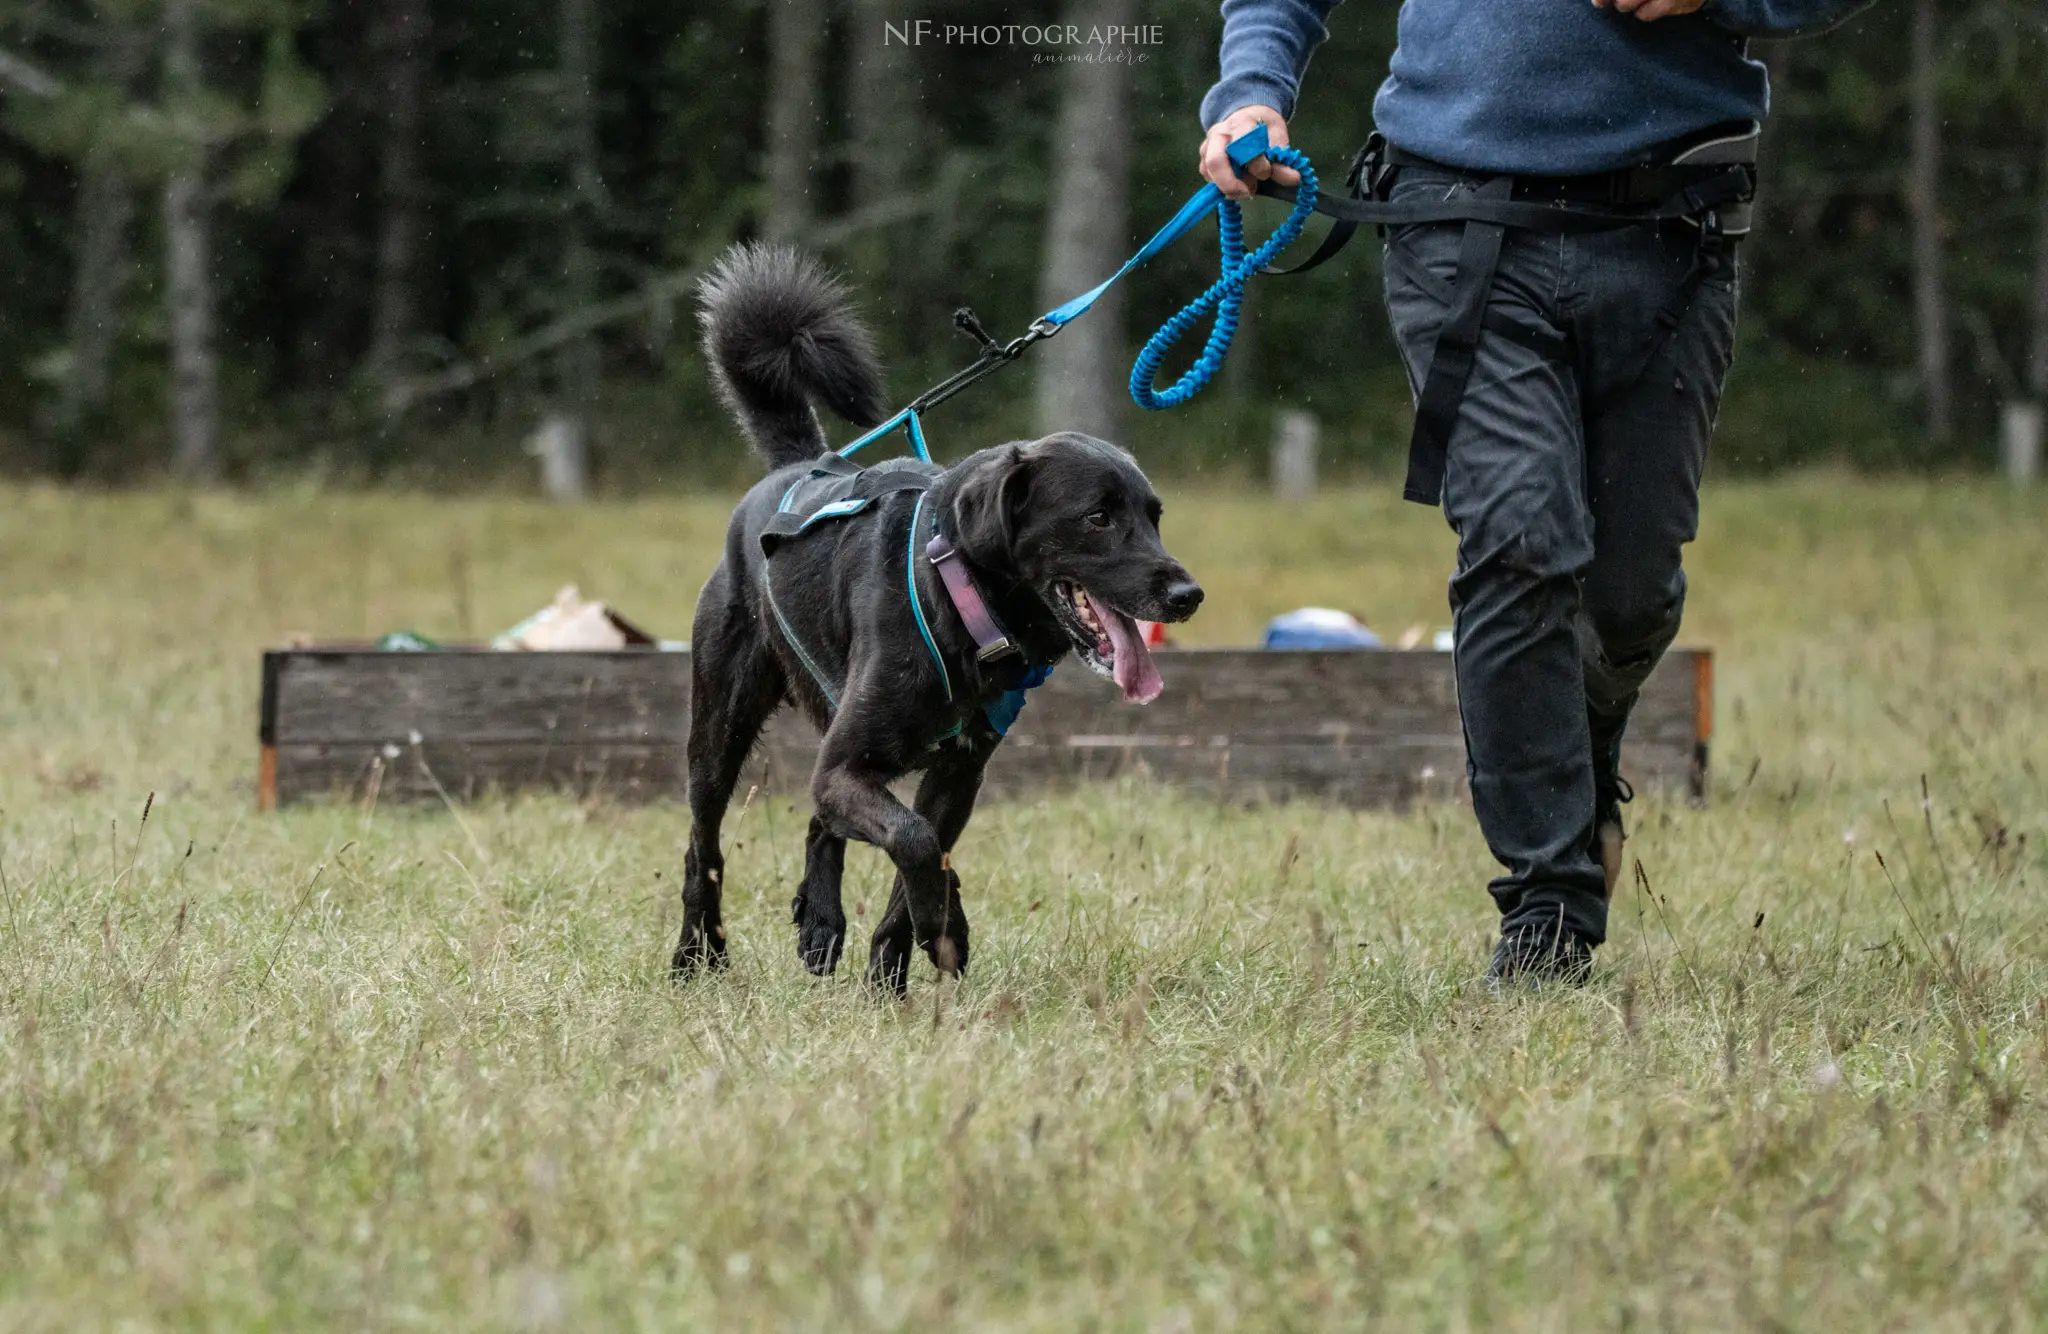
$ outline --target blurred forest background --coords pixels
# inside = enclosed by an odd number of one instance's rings
[[[970,303],[1000,337],[1101,278],[1193,190],[1197,100],[1214,76],[1219,20],[1209,0],[545,0],[0,0],[0,472],[109,482],[288,478],[443,487],[510,484],[532,475],[522,447],[543,421],[582,439],[605,490],[727,482],[749,470],[710,393],[693,334],[691,285],[705,263],[736,238],[789,237],[819,249],[850,276],[881,333],[899,402],[974,353],[948,316]],[[2048,0],[1888,0],[1824,39],[1757,45],[1776,86],[1760,230],[1746,248],[1744,339],[1714,466],[1748,471],[1822,460],[1886,469],[1984,469],[1996,461],[2001,417],[2048,396]],[[1213,229],[1157,260],[1122,297],[931,420],[935,448],[949,456],[1048,421],[1116,432],[1157,468],[1224,473],[1262,468],[1274,408],[1306,405],[1323,420],[1325,460],[1339,467],[1389,467],[1405,440],[1408,398],[1380,312],[1376,246],[1361,243],[1313,277],[1254,285],[1249,323],[1221,384],[1190,408],[1161,416],[1131,410],[1121,388],[1138,341],[1214,275]],[[1294,135],[1334,184],[1362,135],[1394,39],[1395,0],[1349,0],[1309,75]],[[1058,47],[942,41],[944,24],[1154,25],[1158,41],[1121,46],[1113,62],[1057,63]],[[932,23],[922,46],[887,41],[888,24]]]

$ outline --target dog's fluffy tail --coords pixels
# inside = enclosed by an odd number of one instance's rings
[[[813,406],[819,400],[859,427],[873,426],[885,416],[881,374],[871,335],[853,309],[846,289],[821,263],[792,246],[743,243],[728,251],[699,286],[704,345],[721,394],[771,469],[815,458],[828,447]]]

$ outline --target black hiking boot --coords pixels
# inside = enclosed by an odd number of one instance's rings
[[[1584,985],[1592,971],[1593,947],[1579,936],[1555,927],[1525,927],[1511,933],[1504,933],[1497,942],[1486,975],[1487,986],[1497,994],[1515,985],[1539,989],[1552,986],[1578,987]]]

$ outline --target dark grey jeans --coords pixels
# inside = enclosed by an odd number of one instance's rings
[[[1537,333],[1568,341],[1562,361],[1491,330],[1484,332],[1448,450],[1443,508],[1458,537],[1457,569],[1449,587],[1456,632],[1455,663],[1474,803],[1483,835],[1507,873],[1491,884],[1505,931],[1566,930],[1596,945],[1604,940],[1608,905],[1591,844],[1595,811],[1593,747],[1618,737],[1644,680],[1678,632],[1685,595],[1681,548],[1696,535],[1701,472],[1732,351],[1736,300],[1733,261],[1705,279],[1683,319],[1639,377],[1633,374],[1655,335],[1657,313],[1693,262],[1697,232],[1683,222],[1578,235],[1508,232],[1489,307]],[[1463,223],[1394,228],[1386,244],[1385,300],[1413,389],[1425,377],[1457,268]],[[1406,200],[1470,191],[1484,178],[1406,167],[1397,174],[1391,197]]]

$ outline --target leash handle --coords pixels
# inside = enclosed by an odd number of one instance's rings
[[[1112,275],[1093,288],[1040,317],[1032,330],[1044,329],[1048,337],[1085,312],[1122,278],[1179,239],[1220,206],[1231,204],[1215,184],[1207,184],[1190,197],[1180,210]],[[1289,149],[1271,149],[1268,128],[1262,123],[1229,144],[1226,151],[1234,166],[1241,169],[1260,156],[1271,156],[1280,161],[1277,154],[1293,152]]]
[[[1147,410],[1163,410],[1186,402],[1204,389],[1221,367],[1237,329],[1246,283],[1299,238],[1316,206],[1318,181],[1307,156],[1294,148],[1267,146],[1264,125],[1230,145],[1232,161],[1240,164],[1238,146],[1256,137],[1259,149],[1242,160],[1262,154],[1274,162],[1293,167],[1301,176],[1292,212],[1256,250],[1246,254],[1241,206],[1216,192],[1221,249],[1221,276],[1208,290],[1176,314],[1148,340],[1133,367],[1129,386],[1134,401]],[[1209,337],[1192,367],[1175,382],[1162,390],[1155,387],[1165,354],[1213,310],[1214,317]]]

